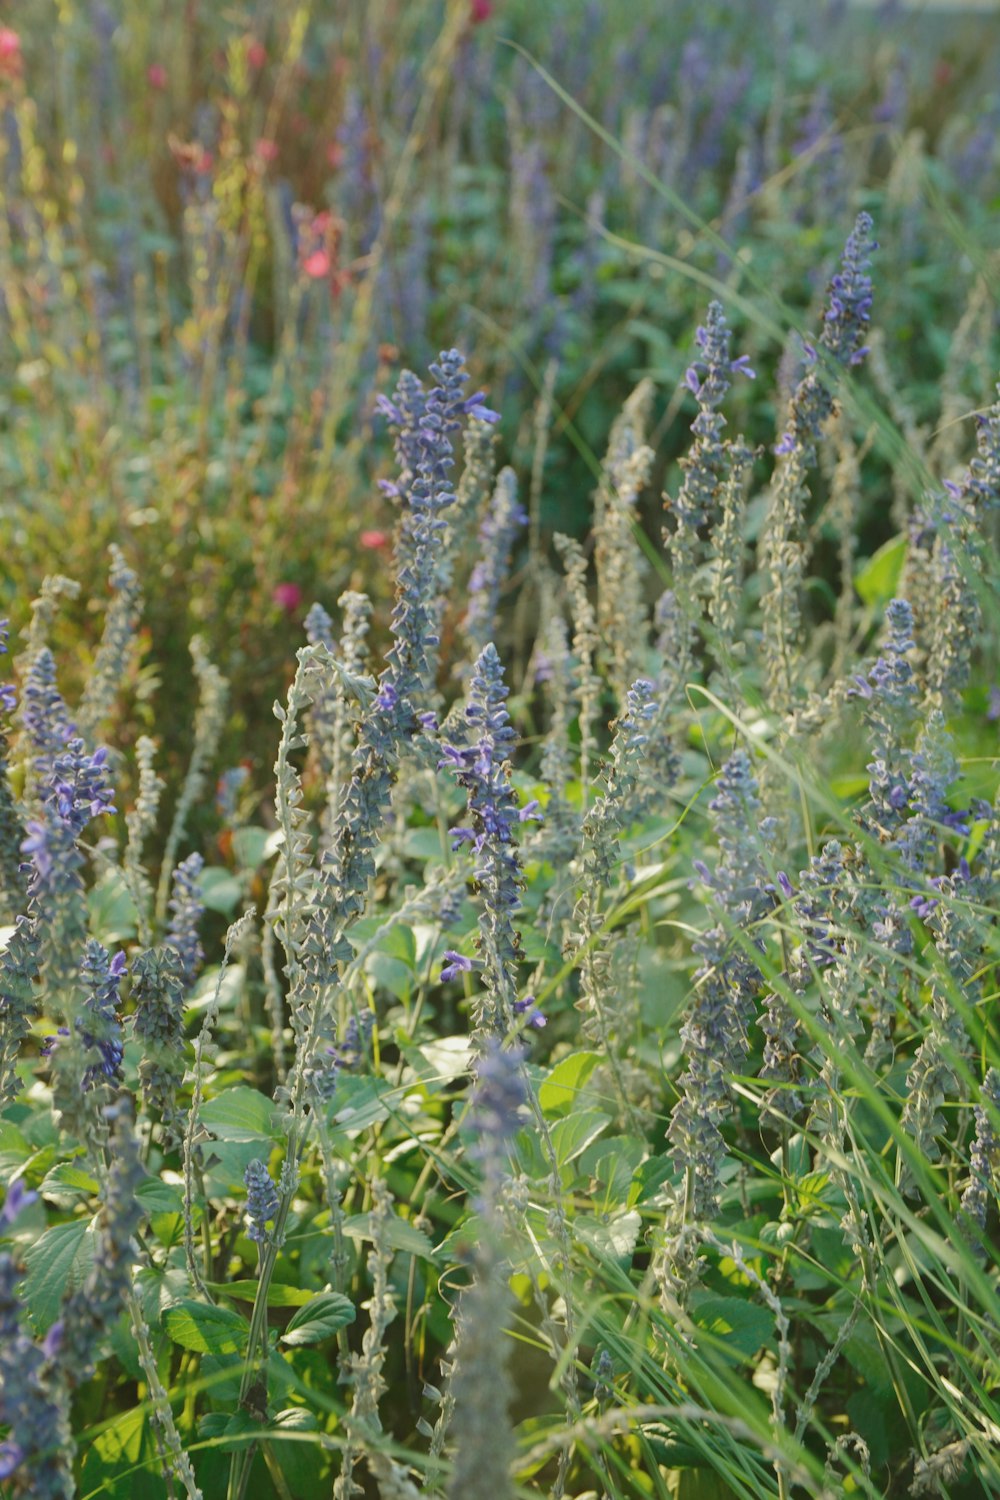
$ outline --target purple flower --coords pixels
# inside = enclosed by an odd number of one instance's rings
[[[23,1179],[17,1178],[9,1185],[3,1208],[0,1212],[0,1225],[12,1225],[20,1211],[38,1199],[38,1194],[26,1188]]]
[[[442,968],[440,977],[442,982],[447,982],[454,978],[460,973],[472,972],[475,966],[473,960],[454,950],[446,950],[444,956],[446,963]]]

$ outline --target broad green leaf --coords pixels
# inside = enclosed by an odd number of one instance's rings
[[[87,900],[91,933],[109,948],[136,935],[137,927],[137,911],[119,870],[109,870],[88,893]]]
[[[154,1434],[148,1420],[148,1411],[141,1407],[117,1415],[109,1425],[99,1428],[86,1444],[79,1491],[81,1496],[98,1494],[108,1500],[159,1500],[167,1495],[166,1485],[160,1477],[162,1462]]]
[[[692,1314],[696,1327],[720,1341],[735,1358],[750,1358],[769,1339],[774,1329],[773,1316],[767,1309],[754,1302],[736,1297],[704,1296],[693,1299]]]
[[[405,1001],[408,997],[414,982],[413,972],[410,963],[399,960],[382,951],[375,951],[369,955],[365,961],[364,968],[366,975],[378,985],[387,990],[399,1000]]]
[[[51,1195],[79,1193],[87,1195],[96,1195],[99,1190],[99,1184],[90,1174],[71,1162],[61,1162],[48,1172],[41,1185],[40,1191]]]
[[[572,1161],[584,1151],[587,1146],[599,1136],[613,1117],[609,1114],[593,1110],[583,1110],[558,1120],[551,1130],[552,1139],[558,1165],[563,1166]]]
[[[150,1178],[140,1183],[136,1191],[136,1196],[150,1214],[166,1214],[183,1213],[183,1193],[180,1187],[156,1178]]]
[[[254,870],[264,863],[267,856],[267,847],[270,836],[269,831],[263,828],[252,826],[236,829],[232,839],[232,849],[234,858],[239,867],[246,870]]]
[[[427,1236],[408,1222],[394,1215],[383,1227],[382,1233],[387,1243],[392,1249],[432,1260],[434,1256],[433,1246]],[[363,1240],[374,1240],[370,1214],[365,1213],[349,1217],[344,1221],[343,1230],[351,1238]]]
[[[268,1097],[242,1085],[234,1085],[201,1105],[200,1120],[213,1135],[220,1140],[232,1142],[269,1141],[272,1137],[271,1122],[274,1106]]]
[[[416,941],[412,928],[401,923],[386,925],[386,921],[376,918],[366,918],[355,923],[349,931],[349,940],[356,951],[360,951],[382,931],[377,941],[377,952],[400,961],[411,970],[415,968],[416,952]]]
[[[302,1307],[317,1295],[310,1290],[272,1281],[268,1289],[267,1306]],[[228,1282],[205,1282],[207,1289],[214,1294],[254,1303],[259,1282],[253,1279],[242,1279]]]
[[[228,1308],[190,1300],[186,1300],[166,1310],[163,1321],[168,1335],[175,1344],[194,1352],[219,1355],[244,1353],[250,1328],[245,1317]]]
[[[907,538],[901,535],[886,541],[863,565],[854,576],[854,586],[861,600],[868,606],[878,606],[886,604],[896,596],[906,558]]]
[[[280,1342],[292,1346],[318,1343],[332,1336],[355,1319],[356,1313],[353,1303],[346,1297],[335,1293],[323,1293],[314,1298],[294,1315],[280,1337]]]
[[[232,914],[243,896],[243,885],[227,868],[210,866],[203,869],[198,878],[198,885],[202,900],[208,909],[226,915]]]
[[[538,1102],[544,1114],[549,1118],[567,1115],[579,1107],[579,1095],[587,1081],[602,1060],[600,1053],[589,1051],[580,1051],[563,1058],[550,1072],[538,1091]]]
[[[64,1294],[74,1291],[83,1281],[93,1265],[94,1237],[90,1220],[81,1218],[52,1227],[23,1253],[27,1271],[24,1281],[24,1298],[33,1322],[39,1332],[45,1332],[58,1317]]]
[[[628,1263],[634,1254],[641,1226],[641,1215],[633,1210],[604,1221],[600,1218],[580,1216],[574,1220],[573,1231],[603,1259]]]

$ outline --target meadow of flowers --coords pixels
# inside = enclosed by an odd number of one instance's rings
[[[22,0],[0,26],[0,614],[0,1496],[250,1500],[460,1500],[1000,1495],[1000,1025],[997,1014],[1000,870],[1000,341],[997,322],[1000,93],[992,92],[1000,23],[926,30],[904,8],[708,3],[648,7],[481,0],[153,5],[135,0]]]

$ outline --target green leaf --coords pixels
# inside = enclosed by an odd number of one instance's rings
[[[332,1102],[333,1127],[341,1132],[356,1132],[389,1118],[393,1111],[389,1100],[399,1092],[384,1079],[341,1077]]]
[[[572,1161],[584,1151],[588,1145],[598,1137],[613,1117],[609,1114],[593,1110],[583,1110],[561,1119],[553,1126],[551,1134],[558,1165],[563,1166]]]
[[[854,586],[859,596],[866,605],[873,607],[884,605],[896,596],[906,558],[907,538],[901,535],[886,542],[863,565],[855,575]]]
[[[99,1495],[108,1500],[158,1500],[167,1494],[166,1484],[158,1477],[162,1465],[155,1437],[148,1420],[149,1413],[141,1407],[116,1416],[110,1424],[99,1429],[86,1444],[79,1494],[84,1495]]]
[[[137,929],[137,911],[119,870],[109,870],[88,893],[87,902],[91,933],[109,947],[135,936]]]
[[[267,846],[270,835],[269,831],[263,828],[252,826],[238,828],[234,833],[232,840],[232,850],[235,861],[241,869],[254,870],[264,863],[267,853]]]
[[[64,1295],[80,1286],[93,1265],[94,1235],[90,1220],[81,1218],[52,1227],[23,1253],[27,1271],[24,1281],[24,1298],[33,1322],[38,1331],[45,1332],[58,1317]]]
[[[692,1311],[695,1325],[715,1340],[721,1341],[727,1351],[739,1358],[751,1358],[773,1333],[773,1318],[769,1311],[755,1303],[735,1297],[705,1296],[695,1299]]]
[[[317,1295],[309,1289],[272,1281],[268,1288],[267,1305],[281,1307],[302,1307]],[[216,1295],[220,1295],[253,1303],[256,1297],[259,1281],[252,1279],[242,1279],[228,1282],[205,1282],[207,1289]]]
[[[210,910],[228,915],[234,911],[243,896],[243,885],[228,869],[211,866],[202,870],[197,882],[204,905]]]
[[[546,1117],[566,1116],[579,1107],[578,1095],[602,1059],[600,1053],[581,1050],[564,1058],[552,1069],[538,1091],[538,1102]]]
[[[243,1085],[233,1085],[201,1106],[200,1119],[213,1136],[221,1140],[233,1142],[268,1141],[272,1139],[271,1122],[274,1106],[269,1098]]]
[[[246,1347],[250,1327],[242,1315],[228,1308],[190,1300],[186,1300],[167,1310],[163,1317],[164,1326],[172,1342],[189,1351],[219,1355],[244,1353]]]
[[[634,1254],[641,1226],[641,1215],[633,1210],[604,1221],[604,1219],[579,1217],[574,1221],[573,1231],[603,1259],[614,1260],[627,1265]]]
[[[172,1214],[183,1213],[184,1199],[180,1187],[156,1178],[150,1178],[140,1183],[136,1191],[136,1196],[150,1214]]]
[[[61,1162],[49,1171],[41,1184],[40,1191],[52,1195],[78,1193],[95,1196],[99,1190],[99,1184],[90,1174],[71,1162]]]
[[[417,945],[412,928],[401,923],[394,923],[386,927],[385,919],[367,918],[353,924],[348,938],[356,951],[360,951],[383,929],[375,951],[400,961],[411,970],[415,968]]]
[[[324,1293],[315,1297],[295,1314],[280,1337],[280,1342],[292,1346],[318,1343],[332,1336],[356,1318],[355,1307],[347,1297],[333,1293]]]
[[[430,1260],[434,1260],[434,1252],[430,1241],[424,1233],[394,1214],[382,1227],[381,1234],[387,1244],[395,1250],[415,1255]],[[370,1214],[365,1213],[349,1217],[344,1221],[343,1230],[350,1238],[374,1241]]]

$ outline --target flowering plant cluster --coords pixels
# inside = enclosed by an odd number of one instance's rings
[[[986,268],[957,324],[934,397],[910,378],[894,332],[919,324],[896,268],[925,243],[905,76],[871,100],[870,162],[854,163],[836,100],[757,99],[801,63],[791,19],[767,68],[679,11],[680,55],[658,82],[634,37],[616,59],[646,92],[603,100],[623,153],[590,193],[591,238],[562,244],[557,187],[563,127],[590,128],[586,75],[559,129],[560,81],[510,63],[497,96],[508,126],[521,369],[538,379],[535,401],[485,345],[494,303],[477,304],[477,348],[402,361],[434,328],[459,264],[431,254],[493,212],[483,103],[501,3],[392,11],[429,60],[419,81],[397,61],[378,6],[328,76],[330,189],[320,210],[288,195],[307,176],[285,108],[310,109],[328,13],[280,3],[264,36],[206,16],[206,33],[228,38],[215,114],[170,137],[191,311],[170,343],[174,265],[145,282],[137,239],[129,291],[96,273],[87,295],[126,330],[83,400],[52,340],[85,231],[89,164],[49,185],[31,31],[0,28],[0,171],[6,188],[0,288],[21,393],[0,406],[20,489],[38,499],[86,468],[85,423],[101,425],[101,473],[114,500],[106,589],[50,570],[13,598],[0,635],[0,1492],[6,1499],[235,1500],[726,1497],[807,1500],[1000,1493],[1000,1035],[996,1023],[1000,818],[995,699],[1000,695],[1000,420]],[[60,6],[60,121],[70,121],[76,45],[106,40],[75,124],[102,140],[119,60],[151,32],[131,0],[123,8]],[[175,441],[171,524],[228,554],[221,632],[211,568],[183,575],[190,662],[157,681],[163,596],[187,542],[137,543],[162,523],[145,487]],[[677,255],[649,262],[687,288],[672,309],[640,283],[605,215],[628,204],[651,232],[666,192]],[[273,611],[276,723],[263,733],[248,684],[260,600]],[[811,282],[783,304],[756,255],[781,195],[789,281]],[[600,7],[559,13],[559,53],[570,73],[601,32]],[[319,539],[313,571],[270,576],[299,508]],[[969,128],[941,130],[928,200],[969,167]],[[629,359],[610,340],[578,389],[579,344],[627,305]],[[186,100],[166,51],[141,71],[162,120]],[[601,453],[578,505],[563,436]],[[426,156],[450,169],[420,203],[405,194]],[[257,383],[266,283],[275,349]],[[32,448],[32,422],[74,428]],[[815,23],[827,38],[843,23],[833,5]],[[386,110],[383,152],[372,141],[374,106]],[[736,143],[730,117],[744,103],[751,125]],[[268,583],[236,610],[241,578]],[[171,379],[199,394],[171,410]],[[468,365],[491,373],[489,405]]]

